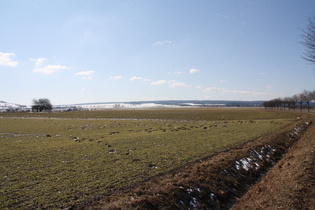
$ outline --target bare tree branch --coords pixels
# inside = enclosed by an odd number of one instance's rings
[[[308,24],[305,30],[303,30],[303,33],[301,37],[302,37],[303,41],[300,42],[301,44],[305,46],[305,51],[302,56],[305,60],[313,64],[315,64],[315,16],[308,18]]]

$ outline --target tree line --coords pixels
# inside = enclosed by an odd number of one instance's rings
[[[304,106],[305,107],[306,107],[309,113],[310,109],[310,102],[315,101],[315,90],[311,91],[307,90],[304,90],[302,93],[293,95],[292,97],[276,98],[269,101],[264,102],[263,105],[266,108],[264,109],[270,108],[282,110],[294,110],[299,109],[301,112]]]

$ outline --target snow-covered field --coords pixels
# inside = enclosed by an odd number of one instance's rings
[[[141,103],[137,104],[123,103],[110,103],[108,104],[96,104],[78,105],[77,108],[80,109],[98,110],[101,109],[142,109],[159,108],[172,108],[181,107],[177,105],[167,105],[152,103]]]
[[[19,110],[23,111],[21,110],[26,111],[27,109],[28,108],[24,105],[20,105],[12,103],[10,103],[3,101],[0,100],[0,112],[5,112],[9,110]]]
[[[167,101],[148,101],[126,102],[119,102],[89,103],[73,104],[57,105],[53,105],[53,111],[59,111],[82,110],[95,110],[116,109],[152,109],[175,108],[183,108],[206,107],[260,107],[262,103],[261,101],[200,101],[190,101],[192,100],[182,101],[171,100]],[[23,105],[16,104],[3,101],[0,100],[0,112],[11,111],[30,111],[31,107]]]
[[[169,103],[149,102],[145,102],[141,103],[107,103],[101,104],[103,103],[96,104],[92,104],[76,105],[77,108],[80,109],[96,110],[105,109],[150,109],[169,108],[177,108],[198,107],[205,107],[203,106],[212,107],[225,107],[225,104],[209,104],[189,103],[173,103],[175,104]]]

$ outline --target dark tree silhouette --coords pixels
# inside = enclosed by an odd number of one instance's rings
[[[313,100],[315,100],[313,94],[314,90],[313,92],[308,90],[304,90],[302,94],[303,98],[302,96],[304,102],[307,104],[308,113],[310,110],[310,102]]]
[[[306,60],[315,65],[315,16],[313,16],[308,19],[308,23],[306,29],[303,30],[303,34],[302,35],[303,41],[301,41],[301,45],[302,43],[305,47],[306,52],[304,53],[302,57]]]
[[[302,107],[307,108],[308,112],[310,112],[310,103],[313,101],[315,101],[315,90],[312,91],[308,90],[304,90],[302,93],[293,95],[292,97],[278,98],[273,99],[269,101],[265,101],[263,104],[266,110],[268,108],[277,109],[281,109],[286,110],[286,106],[288,109],[288,110],[293,109],[295,110],[297,108],[297,104],[299,104],[300,111],[304,110],[302,109],[304,108]]]
[[[52,109],[52,105],[49,99],[45,98],[41,98],[37,100],[35,99],[33,99],[32,111],[35,112],[40,112],[45,111],[50,112]]]

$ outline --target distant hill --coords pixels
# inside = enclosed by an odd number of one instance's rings
[[[106,102],[90,103],[86,103],[74,104],[74,106],[83,109],[125,109],[123,108],[130,109],[153,108],[165,108],[188,107],[261,107],[264,101],[233,101],[211,100],[164,100],[162,101],[143,101],[121,102]]]
[[[27,106],[25,105],[21,105],[7,102],[3,101],[0,100],[0,112],[13,111],[25,111],[27,110]]]
[[[91,110],[114,109],[139,109],[162,108],[181,108],[187,107],[185,108],[194,107],[262,107],[265,101],[239,101],[217,100],[163,100],[159,101],[141,101],[119,102],[107,102],[85,103],[73,104],[57,105],[53,105],[53,111],[63,111],[86,110]],[[7,102],[0,100],[0,112],[13,111],[30,111],[30,108],[25,105],[21,105]],[[310,105],[311,107],[315,107],[315,102],[311,102]]]
[[[248,106],[262,106],[263,102],[266,102],[264,101],[239,101],[219,100],[158,100],[156,101],[140,101],[120,102],[102,102],[88,103],[84,103],[74,104],[77,105],[83,105],[102,104],[150,104],[154,103],[155,104],[174,105],[190,105],[188,104],[195,105],[213,105],[217,104],[226,105]]]

